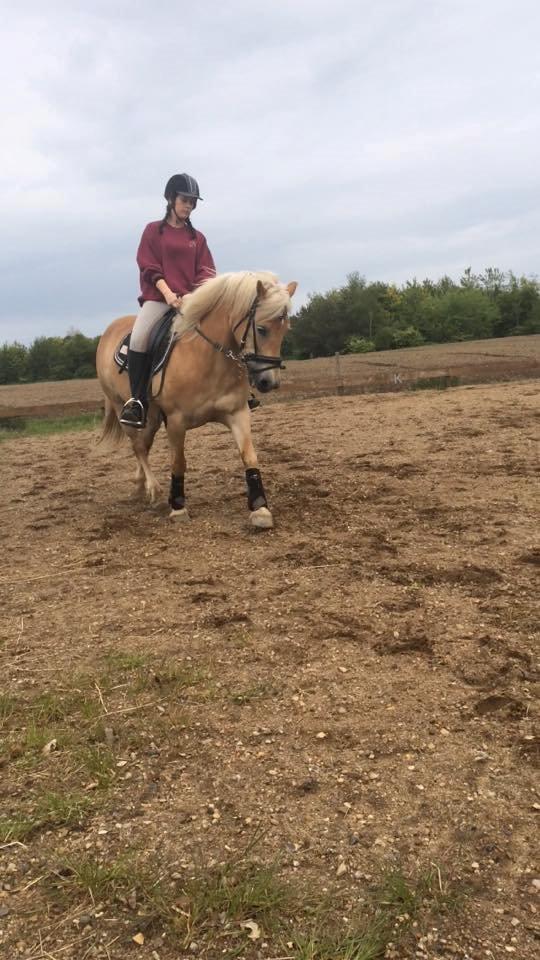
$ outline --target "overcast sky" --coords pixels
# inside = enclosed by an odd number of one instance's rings
[[[63,335],[73,327],[95,336],[116,316],[136,311],[139,288],[135,254],[144,225],[164,215],[163,187],[170,174],[185,171],[198,178],[203,198],[193,222],[206,235],[219,271],[267,268],[298,284],[297,306],[311,294],[343,285],[349,272],[358,271],[370,280],[392,281],[460,274],[468,264],[477,272],[490,264],[522,274],[540,273],[540,3],[536,0],[202,0],[190,4],[176,0],[28,1],[11,7],[3,19],[0,67],[3,148],[0,162],[2,223],[0,341],[29,343],[38,335]]]

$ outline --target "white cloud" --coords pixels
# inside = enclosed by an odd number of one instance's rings
[[[310,292],[344,284],[347,272],[358,270],[369,278],[401,281],[415,275],[459,274],[469,262],[477,270],[489,263],[526,273],[538,270],[539,144],[537,42],[540,14],[536,0],[389,0],[260,2],[204,0],[194,8],[169,0],[97,0],[92,6],[58,0],[47,9],[33,0],[5,22],[0,74],[4,150],[0,168],[3,227],[1,340],[63,331],[73,324],[95,334],[105,318],[136,307],[138,280],[134,257],[143,224],[162,215],[162,188],[170,173],[186,169],[199,179],[205,202],[198,207],[195,223],[206,233],[220,270],[265,267],[300,283],[297,304]],[[38,290],[43,313],[29,317],[27,289]]]

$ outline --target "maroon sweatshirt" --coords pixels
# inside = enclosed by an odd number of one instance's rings
[[[216,272],[214,262],[203,234],[196,230],[192,233],[189,227],[175,228],[165,223],[161,234],[159,231],[162,221],[148,223],[144,229],[137,253],[137,261],[140,271],[141,296],[138,298],[141,305],[147,300],[166,302],[154,284],[160,279],[164,279],[172,291],[182,296],[191,291],[204,280],[214,276]]]

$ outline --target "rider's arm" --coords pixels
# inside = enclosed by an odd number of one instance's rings
[[[156,224],[152,223],[147,225],[143,232],[137,252],[137,263],[141,272],[142,278],[145,282],[155,284],[159,279],[163,277],[163,269],[159,238],[156,228]]]
[[[164,279],[162,278],[155,283],[155,286],[164,298],[167,304],[176,306],[180,306],[181,298],[177,294],[172,291]]]
[[[208,247],[206,239],[202,234],[198,233],[197,240],[196,269],[195,286],[216,275],[216,270],[214,261],[211,253]]]

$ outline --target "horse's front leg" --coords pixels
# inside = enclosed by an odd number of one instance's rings
[[[159,416],[149,414],[147,425],[143,430],[137,430],[131,427],[124,428],[124,431],[130,438],[137,461],[137,467],[135,479],[137,496],[145,490],[150,503],[155,503],[161,492],[161,488],[150,467],[149,460],[149,454],[152,447],[155,435],[160,424]]]
[[[251,438],[251,418],[247,407],[227,417],[227,423],[239,450],[245,469],[250,520],[254,527],[266,529],[273,527],[273,517],[268,507],[258,463],[257,455]]]
[[[168,416],[167,423],[167,432],[171,453],[171,478],[169,498],[169,504],[171,508],[170,518],[174,520],[183,520],[189,518],[185,504],[184,481],[186,462],[184,449],[186,430],[183,418],[179,413]]]

